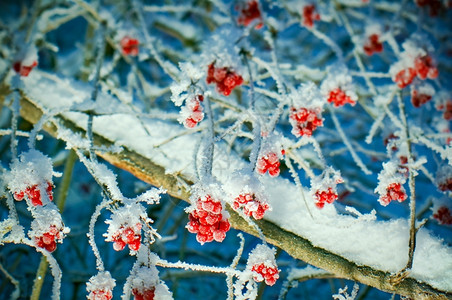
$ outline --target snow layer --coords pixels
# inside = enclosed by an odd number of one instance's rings
[[[293,183],[280,177],[274,178],[264,175],[261,179],[265,187],[269,203],[274,209],[265,215],[266,219],[289,231],[308,239],[315,245],[328,250],[361,265],[367,265],[380,270],[394,273],[402,269],[407,261],[409,228],[407,220],[376,221],[373,217],[362,216],[357,218],[352,216],[339,214],[333,205],[329,205],[320,210],[316,208],[308,190],[304,194],[313,217],[310,216],[299,190]],[[196,178],[191,162],[200,136],[196,134],[186,135],[184,127],[154,120],[142,120],[150,133],[148,136],[141,123],[135,116],[122,113],[96,117],[94,121],[94,131],[113,141],[138,153],[165,167],[168,173],[180,172],[189,178]],[[421,229],[418,233],[413,267],[410,276],[440,289],[452,292],[452,248],[445,246],[441,240],[433,236],[426,229]],[[70,106],[74,102],[84,98],[71,93],[61,85],[57,85],[50,78],[42,76],[42,72],[34,71],[24,82],[27,93],[44,107]],[[227,156],[226,152],[217,146],[214,163],[214,175],[224,183],[233,171],[244,167],[244,162],[235,157]],[[79,112],[65,115],[82,127],[86,127],[87,117]],[[89,91],[91,87],[87,85],[83,88],[77,88],[76,93],[82,90]],[[115,112],[126,111],[120,108],[115,108]],[[70,84],[74,86],[81,86],[77,83]],[[113,103],[120,104],[112,98]]]

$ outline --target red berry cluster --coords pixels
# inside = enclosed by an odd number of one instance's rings
[[[203,108],[200,103],[204,100],[204,99],[203,95],[197,95],[195,98],[188,101],[187,106],[190,110],[191,114],[185,119],[184,124],[187,128],[194,128],[199,122],[203,120],[204,116],[203,112]]]
[[[434,65],[432,57],[428,55],[423,55],[425,56],[420,56],[415,59],[414,64],[417,75],[420,79],[424,80],[428,78],[433,79],[437,78],[438,74],[438,70]]]
[[[417,57],[414,61],[414,68],[410,67],[401,70],[395,75],[394,80],[397,84],[399,88],[403,88],[411,84],[414,79],[416,75],[422,80],[428,79],[433,79],[437,78],[438,74],[438,70],[433,63],[433,59],[428,55],[426,55]]]
[[[432,99],[432,95],[428,94],[421,93],[418,91],[414,89],[411,92],[411,101],[414,107],[418,107],[417,108],[426,103]]]
[[[38,187],[38,185],[34,185],[31,187],[27,187],[25,191],[22,191],[14,193],[14,199],[18,201],[22,201],[25,196],[26,195],[31,202],[33,206],[43,205],[40,191]],[[46,192],[49,199],[51,202],[53,199],[53,195],[52,190],[53,186],[49,181],[47,184]]]
[[[123,55],[137,56],[139,52],[139,41],[136,39],[132,38],[128,36],[126,36],[121,39],[120,44],[122,51]]]
[[[27,77],[33,68],[37,66],[37,61],[32,61],[34,62],[30,65],[23,65],[22,62],[18,61],[14,63],[13,66],[14,71],[22,76]]]
[[[452,215],[450,209],[447,207],[443,206],[439,208],[436,213],[433,214],[433,218],[437,220],[439,224],[448,225],[452,225]]]
[[[380,197],[380,201],[384,206],[388,205],[391,201],[397,201],[402,202],[407,199],[407,195],[403,187],[400,183],[392,183],[387,186],[386,191],[386,195],[384,195]]]
[[[256,0],[252,0],[247,3],[245,8],[241,9],[241,14],[238,19],[238,24],[245,25],[243,26],[248,26],[250,23],[256,19],[259,19],[260,21],[255,27],[256,29],[260,29],[263,25],[261,13],[258,3]]]
[[[293,107],[291,109],[290,119],[294,121],[291,122],[293,127],[292,132],[295,136],[299,137],[305,135],[309,137],[317,127],[323,125],[323,121],[320,115],[317,111],[311,109],[303,108],[299,108],[297,109]]]
[[[229,96],[234,88],[242,84],[243,80],[242,76],[238,75],[229,68],[225,67],[221,68],[216,68],[213,63],[209,65],[207,75],[206,81],[208,84],[212,83],[216,83],[217,87],[217,91],[221,93],[226,96]]]
[[[279,277],[279,272],[276,266],[274,267],[270,266],[266,266],[263,262],[259,264],[253,265],[251,270],[256,273],[258,273],[253,276],[255,281],[260,282],[264,280],[266,284],[270,286],[274,285],[276,281]]]
[[[430,16],[432,16],[433,17],[438,15],[441,9],[441,7],[442,5],[440,0],[415,0],[416,4],[420,7],[429,7],[430,11]]]
[[[247,216],[252,216],[256,219],[262,219],[267,209],[269,209],[269,205],[260,201],[260,200],[256,198],[255,194],[243,193],[236,197],[233,204],[233,208],[236,210],[243,207],[243,211]],[[278,171],[279,173],[279,168]]]
[[[452,178],[445,178],[445,180],[441,182],[438,183],[438,189],[444,192],[448,191],[452,191]]]
[[[51,225],[48,232],[44,233],[41,237],[34,237],[36,246],[43,248],[50,252],[51,252],[55,251],[56,247],[56,241],[57,239],[61,239],[61,235],[60,231],[55,225]]]
[[[131,250],[136,251],[140,248],[141,242],[141,230],[142,226],[141,223],[137,223],[133,228],[130,226],[121,226],[119,230],[113,235],[112,234],[112,239],[114,243],[113,246],[114,250],[119,251],[123,250],[127,244]]]
[[[316,8],[314,4],[308,4],[310,5],[305,5],[303,8],[303,25],[307,27],[312,28],[314,24],[314,21],[316,21],[320,20],[320,15],[316,12]]]
[[[367,42],[364,44],[363,49],[365,53],[369,56],[373,55],[375,53],[379,53],[383,51],[383,44],[379,41],[379,37],[378,34],[371,34],[368,38]]]
[[[112,291],[108,290],[97,290],[90,292],[90,293],[88,297],[89,300],[110,300],[113,298]]]
[[[338,194],[335,192],[333,190],[330,186],[328,189],[329,190],[317,191],[316,192],[314,196],[315,198],[315,205],[320,209],[324,207],[325,203],[331,204],[332,203],[338,198]]]
[[[259,157],[256,164],[256,171],[260,174],[264,174],[268,171],[269,175],[273,177],[275,177],[279,175],[280,171],[279,166],[280,168],[280,164],[278,156],[276,153],[271,152],[266,154]]]
[[[149,288],[148,288],[143,291],[139,291],[138,289],[134,289],[133,288],[132,293],[134,296],[135,300],[154,300],[155,294],[155,287],[151,287]]]
[[[220,201],[215,200],[209,195],[198,199],[196,203],[196,207],[189,215],[189,221],[186,227],[190,233],[197,233],[196,238],[199,243],[203,244],[206,242],[211,242],[214,240],[218,242],[222,242],[226,236],[226,232],[230,229],[230,222],[223,216],[222,211],[223,207]]]
[[[334,103],[334,106],[337,107],[342,106],[348,103],[352,104],[350,105],[355,105],[356,102],[353,100],[348,96],[346,94],[342,89],[338,88],[335,89],[331,91],[327,100],[330,103]]]

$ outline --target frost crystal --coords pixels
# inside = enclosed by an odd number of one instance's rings
[[[398,164],[392,161],[383,164],[383,169],[378,175],[378,185],[374,191],[380,195],[378,200],[381,205],[386,206],[392,201],[397,201],[402,202],[407,199],[407,196],[403,185],[406,181],[406,176],[401,174],[406,173],[406,169],[401,169]]]

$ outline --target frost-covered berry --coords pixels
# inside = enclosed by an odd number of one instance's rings
[[[356,101],[355,101],[342,90],[339,88],[335,88],[337,89],[331,90],[327,100],[330,103],[334,103],[334,106],[337,107],[342,106],[348,103],[352,105],[356,105]]]
[[[34,219],[31,224],[31,229],[28,233],[29,236],[34,242],[37,247],[45,249],[50,252],[54,252],[58,243],[62,243],[65,236],[70,230],[64,226],[61,216],[54,204],[49,204],[45,206],[39,206],[34,209],[33,212]]]
[[[299,108],[291,107],[290,120],[289,120],[293,127],[291,132],[297,137],[304,136],[312,136],[314,130],[318,127],[323,125],[323,120],[321,115],[321,111],[318,109]]]
[[[18,201],[23,200],[25,196],[28,198],[33,206],[44,205],[42,204],[53,200],[53,195],[52,191],[53,185],[52,181],[53,171],[52,163],[49,157],[36,150],[30,150],[20,155],[19,160],[15,160],[11,165],[11,171],[6,174],[6,181],[9,189],[13,194],[14,199]]]
[[[314,24],[314,21],[316,21],[320,20],[320,16],[318,12],[317,13],[316,8],[314,4],[308,4],[303,7],[303,11],[302,13],[303,19],[302,24],[307,27],[312,28]]]
[[[116,284],[114,279],[113,279],[108,271],[104,271],[106,272],[101,272],[94,276],[90,278],[89,282],[87,284],[87,289],[88,293],[87,299],[92,300],[110,300],[113,298],[112,291]]]
[[[203,95],[197,95],[196,97],[189,99],[186,100],[186,105],[182,107],[181,112],[181,116],[180,121],[181,119],[183,123],[186,128],[194,128],[198,123],[202,121],[204,117],[203,108],[201,104],[204,98]]]
[[[452,120],[452,99],[450,99],[446,101],[445,104],[438,107],[438,110],[443,110],[443,118],[448,121]]]
[[[326,203],[327,204],[331,204],[338,199],[337,184],[344,182],[339,171],[334,170],[332,167],[329,167],[324,170],[320,176],[314,177],[311,181],[311,193],[315,202],[316,207],[320,209],[324,207]]]
[[[226,236],[226,232],[230,229],[230,224],[224,211],[222,203],[218,200],[214,199],[210,194],[197,198],[196,203],[187,209],[189,213],[189,221],[186,227],[189,232],[196,234],[196,238],[199,243],[203,244],[207,242],[211,242],[214,240],[218,242],[222,242]]]
[[[137,56],[139,53],[139,40],[131,37],[129,36],[125,36],[121,39],[120,44],[122,52],[124,55]]]
[[[396,84],[397,82],[398,87],[402,89],[411,84],[416,76],[416,72],[414,68],[408,67],[410,68],[403,69],[398,72],[393,78],[393,80]]]
[[[261,12],[259,6],[258,1],[254,0],[252,0],[247,2],[245,7],[241,8],[240,13],[240,15],[238,19],[238,24],[242,25],[247,26],[255,20],[259,20],[259,24],[256,24],[255,28],[258,29],[262,28],[263,25]]]
[[[13,196],[15,200],[19,201],[23,200],[26,195],[28,198],[31,202],[33,206],[42,205],[43,205],[41,197],[41,194],[40,189],[38,185],[34,185],[30,187],[28,187],[23,191],[15,192]],[[48,181],[46,187],[45,191],[50,201],[54,200],[53,199],[53,193],[52,191],[53,187],[51,183],[49,182]]]
[[[399,163],[394,161],[390,161],[383,164],[383,169],[378,175],[378,185],[374,191],[380,195],[378,200],[381,205],[386,206],[393,201],[397,201],[401,202],[405,201],[408,197],[404,188],[403,185],[406,181],[406,176],[404,175],[406,172],[406,167],[401,167]]]
[[[265,245],[261,244],[256,246],[256,248],[252,250],[249,256],[247,263],[247,269],[251,270],[253,274],[253,277],[256,282],[260,282],[265,281],[266,284],[271,286],[275,284],[275,283],[279,277],[280,270],[278,270],[275,258],[275,249],[272,249]]]
[[[123,250],[127,244],[132,253],[134,253],[139,250],[141,243],[141,238],[142,220],[147,220],[147,215],[143,205],[136,203],[129,204],[115,210],[110,220],[106,220],[105,223],[109,225],[106,235],[104,234],[107,242],[113,242],[113,246],[114,250],[119,251]]]
[[[264,174],[268,171],[269,175],[273,177],[275,177],[279,175],[280,171],[279,167],[280,167],[279,157],[276,153],[270,152],[259,157],[256,164],[256,171],[260,174]]]
[[[150,287],[150,288],[140,291],[137,289],[132,289],[132,293],[134,297],[135,300],[154,300],[155,294],[155,287]]]
[[[449,165],[442,165],[438,170],[436,174],[436,180],[435,180],[439,190],[444,192],[451,191],[452,191],[452,167]]]
[[[438,70],[434,64],[433,61],[432,57],[428,55],[422,55],[424,56],[419,56],[415,58],[414,62],[414,66],[416,73],[419,78],[423,80],[427,78],[432,79],[434,79],[438,77]]]
[[[243,82],[243,78],[228,67],[215,67],[215,63],[212,63],[208,66],[208,70],[206,80],[207,84],[215,83],[217,86],[217,91],[225,96],[229,96],[234,88],[242,84]]]
[[[37,61],[34,61],[27,65],[20,61],[18,61],[13,64],[13,68],[15,72],[19,74],[21,76],[27,77],[29,75],[33,68],[37,66],[38,65]]]
[[[140,250],[137,256],[137,262],[131,271],[130,280],[130,287],[135,300],[169,300],[173,299],[172,294],[168,289],[164,282],[160,280],[157,268],[153,265],[153,261],[157,256],[151,252],[148,251],[150,250],[145,248]]]
[[[246,215],[254,217],[256,219],[262,219],[265,213],[269,209],[269,205],[265,202],[263,202],[257,198],[255,194],[247,193],[243,193],[236,197],[233,204],[233,208],[236,210],[243,207],[243,211]]]
[[[452,225],[452,215],[451,211],[448,207],[444,206],[440,206],[433,214],[432,217],[437,220],[439,224],[446,225]]]
[[[383,51],[383,45],[380,41],[379,39],[379,35],[374,33],[374,34],[369,35],[366,42],[363,47],[364,52],[369,56],[373,55],[375,53],[379,53]]]
[[[423,83],[419,84],[414,84],[411,89],[411,101],[414,107],[419,107],[431,100],[433,96],[435,93],[435,89],[430,84],[426,83]]]

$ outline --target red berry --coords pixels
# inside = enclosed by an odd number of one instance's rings
[[[128,36],[124,36],[120,42],[121,48],[124,55],[126,55],[137,56],[139,52],[139,41],[136,39],[132,38]]]
[[[435,67],[433,63],[433,59],[428,55],[424,55],[424,56],[417,57],[414,62],[416,72],[418,77],[423,80],[427,78],[431,79],[435,79],[438,75],[438,71],[436,67]]]
[[[414,107],[419,107],[432,99],[432,96],[428,94],[422,94],[420,93],[416,90],[412,90],[411,95],[411,101]]]
[[[263,26],[261,13],[259,7],[258,3],[256,0],[252,0],[247,3],[245,8],[241,9],[241,14],[238,19],[238,24],[242,25],[247,26],[256,19],[262,20],[254,27],[259,30]]]
[[[369,56],[373,55],[375,53],[379,53],[383,51],[383,44],[379,41],[379,37],[378,34],[373,34],[368,37],[368,41],[364,44],[363,49],[365,53]]]
[[[387,186],[386,191],[386,195],[384,195],[380,198],[381,204],[382,202],[384,206],[388,204],[392,201],[397,201],[402,202],[407,199],[407,195],[403,187],[400,183],[392,183]]]
[[[27,77],[33,68],[37,66],[37,61],[32,61],[34,62],[30,65],[26,66],[21,63],[23,62],[18,61],[13,64],[13,68],[15,72],[20,74],[22,76]]]
[[[315,198],[315,205],[320,209],[324,207],[325,203],[331,204],[332,203],[338,198],[338,194],[334,192],[332,188],[330,187],[329,186],[328,190],[318,191],[317,190],[314,196]]]
[[[309,4],[311,5],[305,5],[303,8],[303,25],[307,27],[312,28],[314,24],[314,21],[316,21],[320,20],[320,16],[316,11],[315,5],[313,4]]]
[[[305,108],[299,108],[297,109],[293,107],[291,109],[290,120],[293,127],[292,132],[294,135],[298,137],[306,135],[307,136],[311,136],[314,130],[319,126],[323,126],[323,121],[321,118],[320,113],[314,110]]]
[[[112,292],[109,290],[95,290],[90,293],[88,299],[91,300],[111,300],[113,297]]]
[[[395,75],[394,82],[396,82],[399,88],[404,88],[410,84],[411,84],[414,79],[416,76],[416,70],[412,68],[407,68],[409,69],[404,69],[400,71]]]
[[[256,198],[255,194],[251,194],[247,193],[248,194],[241,194],[237,197],[235,198],[233,206],[236,210],[242,207],[245,214],[249,216],[253,216],[256,219],[262,219],[265,213],[265,211],[269,209],[269,205],[267,203],[263,203],[258,199]]]
[[[214,63],[209,65],[206,80],[208,84],[212,83],[216,83],[217,87],[217,91],[221,93],[226,96],[229,96],[234,88],[242,84],[244,79],[239,75],[235,73],[228,68],[225,67],[221,68],[215,68]]]
[[[270,176],[275,177],[279,175],[280,171],[279,166],[280,168],[280,164],[278,156],[275,153],[271,152],[267,154],[260,157],[259,158],[256,164],[256,171],[261,174],[265,174],[268,170]]]
[[[279,272],[277,268],[275,267],[267,266],[263,263],[259,264],[257,264],[253,266],[251,270],[256,273],[254,276],[254,280],[258,282],[265,280],[265,283],[270,286],[274,285],[276,281],[279,277]]]
[[[355,105],[356,102],[346,95],[346,93],[339,88],[337,88],[331,91],[327,100],[329,103],[333,102],[335,107],[343,106],[344,105],[348,103],[352,104],[350,105]]]
[[[433,17],[438,15],[442,7],[441,1],[439,0],[415,0],[416,4],[420,7],[426,7],[428,6],[430,10],[430,16],[432,16]]]
[[[153,300],[155,296],[155,287],[150,287],[141,292],[136,289],[133,289],[132,292],[135,298],[135,300]]]

